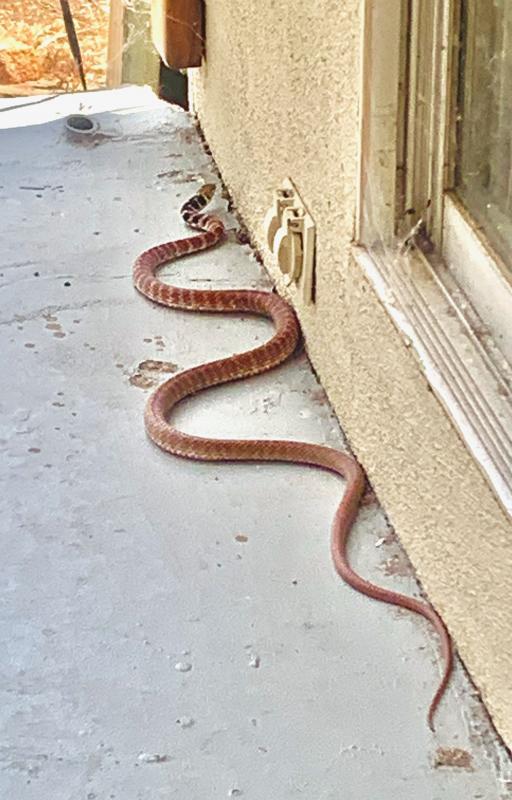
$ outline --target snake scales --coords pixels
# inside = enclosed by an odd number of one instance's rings
[[[242,440],[214,439],[185,434],[175,429],[169,421],[170,411],[184,398],[208,387],[240,379],[272,369],[290,356],[296,347],[301,332],[293,309],[275,293],[250,290],[195,290],[170,286],[155,277],[156,270],[171,260],[212,247],[225,239],[225,228],[220,218],[202,211],[214,194],[214,184],[206,184],[181,207],[181,214],[185,222],[200,233],[152,247],[138,256],[133,269],[133,281],[137,290],[151,300],[162,305],[183,310],[211,312],[241,312],[262,315],[271,319],[276,331],[268,342],[251,350],[189,369],[167,380],[155,390],[148,400],[145,411],[145,426],[150,438],[163,450],[185,458],[212,461],[276,461],[310,465],[338,473],[346,482],[346,489],[333,521],[331,551],[336,571],[350,586],[369,597],[413,611],[430,621],[440,637],[444,666],[442,678],[428,711],[428,723],[433,730],[434,715],[447,687],[453,667],[453,653],[451,641],[444,623],[433,608],[415,599],[377,586],[360,577],[349,565],[347,553],[347,544],[351,528],[355,520],[365,485],[363,472],[354,458],[328,447],[286,440]]]

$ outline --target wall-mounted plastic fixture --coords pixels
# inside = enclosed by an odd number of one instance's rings
[[[315,225],[290,178],[285,180],[281,188],[275,192],[273,205],[265,217],[264,226],[268,245],[275,257],[287,285],[295,285],[301,293],[303,301],[307,303],[313,302],[315,246]]]
[[[204,9],[203,0],[151,0],[151,25],[153,42],[162,60],[167,67],[177,69],[200,66],[204,49]]]

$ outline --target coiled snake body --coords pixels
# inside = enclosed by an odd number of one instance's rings
[[[272,369],[290,356],[296,347],[301,332],[293,309],[275,293],[250,290],[194,290],[167,285],[155,277],[156,270],[164,264],[179,257],[212,247],[223,240],[226,231],[220,218],[201,212],[214,194],[215,185],[207,184],[182,206],[181,213],[186,224],[202,232],[182,239],[161,244],[145,251],[136,260],[133,270],[133,282],[138,291],[151,300],[165,306],[192,311],[252,313],[269,317],[275,325],[275,334],[268,342],[251,350],[189,369],[167,380],[155,390],[148,400],[145,411],[145,424],[148,435],[163,450],[185,458],[212,461],[277,461],[311,465],[337,473],[346,480],[346,489],[333,521],[331,547],[335,567],[340,576],[356,590],[372,598],[408,609],[428,619],[433,625],[440,637],[444,663],[443,677],[429,708],[428,721],[432,730],[434,715],[448,685],[453,665],[453,655],[451,641],[444,623],[433,608],[417,600],[377,586],[360,577],[350,566],[347,555],[347,544],[350,531],[356,517],[365,485],[363,472],[354,458],[326,446],[283,440],[243,440],[213,439],[185,434],[175,429],[168,419],[173,407],[184,398],[208,387],[240,379]]]

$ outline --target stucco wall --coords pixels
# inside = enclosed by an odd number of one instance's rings
[[[207,0],[207,59],[193,80],[193,101],[203,129],[226,184],[275,277],[279,279],[264,243],[262,220],[283,177],[291,176],[317,224],[317,289],[315,306],[297,306],[310,355],[354,450],[366,470],[431,599],[446,620],[461,655],[476,682],[503,737],[512,745],[512,638],[509,633],[512,604],[512,526],[426,382],[412,352],[405,345],[351,254],[355,211],[358,140],[358,87],[361,19],[359,0],[322,0],[309,4],[284,3],[273,0]]]

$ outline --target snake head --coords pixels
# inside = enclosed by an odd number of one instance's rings
[[[215,192],[216,188],[215,184],[211,183],[207,183],[209,184],[205,184],[199,189],[198,194],[205,198],[208,202],[212,198]]]

